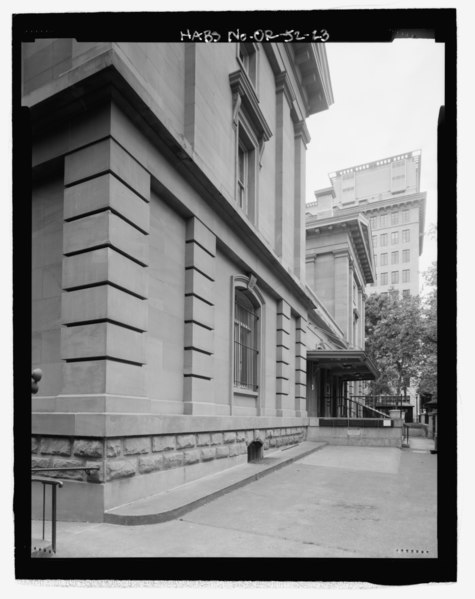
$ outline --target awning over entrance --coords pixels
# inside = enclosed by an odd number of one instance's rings
[[[378,377],[379,373],[375,365],[363,350],[307,350],[307,361],[316,363],[322,368],[331,370],[331,375],[338,375],[343,380],[372,380]]]

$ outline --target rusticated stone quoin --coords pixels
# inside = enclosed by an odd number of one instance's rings
[[[127,477],[134,476],[136,472],[136,463],[129,460],[115,460],[107,463],[107,479],[110,480]]]
[[[40,453],[45,454],[67,456],[71,456],[71,443],[70,439],[66,438],[42,437],[40,444]]]
[[[120,439],[109,439],[106,443],[106,453],[107,457],[116,457],[121,455],[122,453],[122,440]]]
[[[96,461],[87,461],[85,465],[87,467],[99,467],[99,470],[91,470],[88,475],[86,472],[88,482],[100,483],[104,481],[104,466],[102,462]]]
[[[149,453],[151,452],[151,441],[150,437],[131,437],[124,439],[124,455],[129,455]]]
[[[73,446],[73,453],[75,456],[88,457],[103,457],[103,442],[96,440],[75,440]]]
[[[156,436],[152,437],[152,451],[155,452],[175,450],[176,448],[176,440],[174,436],[170,435],[163,436]]]

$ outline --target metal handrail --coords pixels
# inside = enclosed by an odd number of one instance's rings
[[[387,414],[376,409],[359,401],[349,397],[340,397],[338,403],[338,411],[340,416],[352,418],[363,418],[366,410],[367,417],[374,418],[387,418]]]
[[[42,483],[43,487],[42,525],[42,540],[45,540],[46,503],[46,485],[51,485],[51,500],[52,504],[51,515],[51,543],[53,553],[56,553],[56,540],[57,494],[56,496],[57,488],[63,487],[63,482],[58,480],[42,476],[32,476],[32,482]],[[89,475],[91,471],[99,470],[99,466],[89,466],[85,467],[61,467],[39,468],[31,468],[31,472],[64,471],[71,471],[84,470]]]
[[[32,477],[32,482],[40,482],[43,486],[43,498],[42,539],[45,540],[45,520],[46,492],[46,485],[51,485],[51,494],[52,504],[51,523],[52,551],[56,554],[56,509],[57,505],[56,498],[56,491],[57,487],[61,488],[63,485],[62,481],[54,480],[43,477]]]

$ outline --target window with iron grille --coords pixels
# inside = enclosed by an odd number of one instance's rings
[[[258,391],[258,333],[259,319],[258,310],[254,305],[245,291],[236,288],[235,293],[234,336],[234,387],[254,391]]]

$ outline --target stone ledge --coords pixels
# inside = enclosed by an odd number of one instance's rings
[[[292,427],[308,427],[309,417],[273,416],[213,416],[140,414],[102,413],[32,412],[32,435],[41,435],[87,437],[125,437],[145,435],[164,435],[230,431]]]

